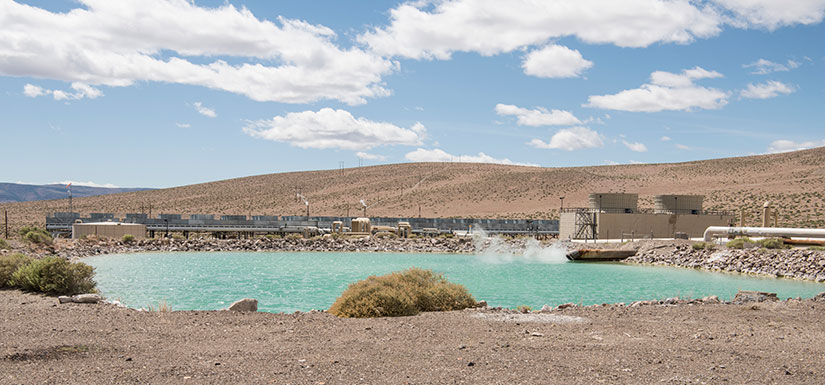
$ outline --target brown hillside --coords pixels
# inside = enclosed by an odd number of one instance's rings
[[[559,168],[544,168],[468,163],[412,163],[345,169],[342,175],[340,170],[283,173],[247,177],[166,189],[75,199],[74,209],[84,214],[91,212],[112,212],[121,216],[126,213],[142,211],[140,207],[152,205],[152,213],[276,215],[305,215],[304,203],[296,200],[296,189],[309,199],[311,215],[347,215],[362,215],[360,199],[367,201],[369,216],[418,216],[420,207],[422,216],[449,217],[478,217],[557,218],[560,196],[565,196],[565,207],[586,205],[589,192],[636,192],[640,194],[640,207],[651,207],[653,194],[705,194],[705,208],[734,210],[745,206],[751,224],[756,224],[762,203],[772,201],[780,212],[780,225],[825,227],[825,147],[796,152],[669,164],[652,164]],[[25,223],[43,224],[46,213],[67,210],[67,201],[59,200],[3,204],[0,208],[8,209],[13,228]]]

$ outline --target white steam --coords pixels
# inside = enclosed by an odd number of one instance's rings
[[[499,237],[490,237],[482,228],[474,227],[473,232],[473,240],[477,258],[481,261],[487,263],[501,264],[508,263],[541,263],[546,264],[563,263],[567,262],[566,254],[567,252],[566,248],[557,242],[546,247],[541,245],[539,241],[531,238],[526,241],[523,248],[519,248],[509,244]]]

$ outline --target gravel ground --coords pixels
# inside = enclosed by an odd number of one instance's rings
[[[800,383],[825,384],[825,301],[806,300],[738,305],[708,304],[651,305],[634,307],[612,306],[556,310],[549,314],[566,317],[513,317],[501,311],[481,310],[423,314],[411,317],[368,319],[340,319],[325,313],[276,314],[217,311],[141,312],[105,304],[58,304],[56,298],[0,290],[0,384],[37,383],[72,384],[115,383],[234,384],[253,383],[301,384],[556,383]]]

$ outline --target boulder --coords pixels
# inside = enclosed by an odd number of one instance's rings
[[[777,293],[773,293],[754,291],[740,290],[733,299],[733,303],[740,304],[752,302],[778,301]]]
[[[244,298],[235,302],[229,306],[228,311],[246,312],[256,312],[258,307],[258,303],[257,299]]]
[[[564,309],[573,307],[577,306],[573,303],[566,303],[557,306],[557,309],[561,310]]]
[[[59,295],[58,300],[60,304],[73,302],[72,298],[69,296],[60,296]]]
[[[80,294],[72,297],[73,302],[78,303],[97,303],[103,300],[102,296],[101,296],[97,294]]]
[[[825,292],[822,292],[811,298],[815,301],[825,301]]]
[[[552,307],[546,304],[544,304],[540,310],[541,313],[547,313],[552,312]]]

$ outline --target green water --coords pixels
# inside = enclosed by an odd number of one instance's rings
[[[118,299],[129,307],[140,308],[166,301],[175,310],[208,310],[225,308],[235,300],[248,297],[259,299],[259,310],[273,312],[307,311],[311,309],[327,309],[348,285],[369,275],[382,274],[415,266],[442,272],[452,281],[465,285],[476,298],[487,300],[491,306],[515,307],[521,305],[539,308],[544,304],[555,305],[570,302],[587,305],[675,297],[697,297],[716,295],[723,299],[730,299],[739,289],[775,292],[782,298],[801,296],[810,297],[825,290],[825,284],[700,271],[681,268],[643,266],[615,263],[576,263],[557,260],[446,254],[349,253],[308,253],[274,252],[270,253],[210,252],[206,253],[149,253],[97,256],[84,259],[97,270],[96,280],[103,295],[111,299]]]

